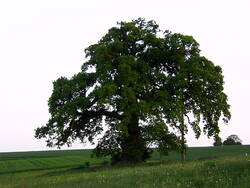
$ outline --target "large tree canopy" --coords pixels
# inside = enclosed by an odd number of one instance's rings
[[[92,143],[97,135],[101,135],[95,151],[96,155],[111,155],[118,160],[126,162],[142,162],[148,157],[150,144],[158,145],[163,150],[179,148],[184,142],[184,135],[187,131],[187,122],[191,125],[198,138],[202,127],[204,132],[209,136],[216,136],[219,132],[218,121],[222,116],[226,122],[230,119],[229,107],[226,95],[223,91],[223,78],[221,68],[200,55],[199,45],[192,37],[180,34],[174,34],[168,31],[162,32],[154,21],[147,22],[143,19],[138,19],[131,22],[120,22],[117,27],[111,28],[105,36],[96,44],[90,46],[85,50],[87,61],[82,66],[81,72],[75,75],[70,79],[62,77],[55,81],[53,92],[48,103],[51,117],[46,125],[36,129],[36,138],[46,138],[48,146],[61,146],[65,144],[69,145],[78,138],[83,142],[87,140]],[[170,132],[169,127],[176,129],[181,133],[182,138],[180,143],[180,137]]]

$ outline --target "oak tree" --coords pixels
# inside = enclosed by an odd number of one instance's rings
[[[96,156],[111,155],[113,160],[125,162],[141,162],[146,160],[150,153],[150,146],[158,146],[161,152],[165,153],[170,149],[181,150],[184,155],[185,141],[185,135],[187,131],[187,125],[189,122],[198,137],[201,131],[201,125],[208,136],[213,136],[219,133],[218,121],[222,116],[226,122],[230,119],[229,107],[226,95],[223,91],[223,78],[221,68],[200,55],[199,45],[192,37],[180,34],[174,34],[168,31],[161,31],[156,23],[139,18],[130,22],[121,22],[115,27],[111,28],[105,36],[96,44],[91,45],[85,50],[87,61],[83,64],[80,72],[69,79],[62,77],[55,81],[53,91],[48,103],[51,116],[47,124],[36,129],[36,138],[46,138],[47,146],[61,146],[65,144],[71,145],[77,138],[83,142],[88,141],[94,144],[94,138],[100,135],[95,151]],[[170,127],[176,130],[181,134],[172,133]]]

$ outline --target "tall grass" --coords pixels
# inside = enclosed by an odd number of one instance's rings
[[[58,187],[62,188],[67,187],[99,187],[103,188],[128,187],[151,187],[165,187],[172,188],[177,187],[184,188],[188,187],[197,188],[250,188],[250,156],[240,155],[242,156],[229,157],[225,157],[217,159],[205,161],[190,161],[183,164],[179,162],[170,162],[161,164],[157,162],[153,163],[149,163],[133,166],[123,166],[107,167],[103,169],[97,169],[96,167],[84,168],[70,168],[42,170],[13,173],[4,174],[0,175],[0,187],[37,187]]]

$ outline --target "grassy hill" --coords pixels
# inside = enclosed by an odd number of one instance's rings
[[[108,161],[108,158],[91,158],[92,150],[59,150],[55,151],[48,151],[26,152],[18,152],[4,153],[0,153],[0,173],[13,172],[25,171],[29,170],[42,169],[61,168],[66,167],[70,167],[83,166],[86,162],[90,162],[92,164],[100,164],[104,161]]]
[[[159,155],[155,150],[150,161],[146,163],[134,166],[116,166],[102,165],[109,158],[91,158],[91,150],[46,151],[36,152],[24,152],[0,153],[0,187],[64,187],[143,187],[215,187],[250,188],[250,146],[225,146],[223,147],[199,147],[189,148],[188,153],[188,162],[183,164],[177,160],[180,158],[178,154],[172,152],[166,157],[163,163],[159,163]],[[195,160],[199,158],[212,157],[219,157],[212,160]],[[90,167],[85,163],[90,161]]]
[[[14,172],[30,170],[41,169],[61,168],[66,167],[75,167],[84,166],[84,164],[89,162],[92,165],[96,165],[109,162],[109,158],[91,158],[91,150],[58,150],[56,151],[48,151],[26,152],[18,152],[4,153],[0,153],[0,173]],[[247,145],[243,146],[233,146],[211,147],[190,147],[187,152],[187,160],[196,160],[200,158],[209,157],[213,157],[234,156],[248,153],[250,156],[250,146]],[[169,161],[173,161],[180,160],[180,154],[175,152],[170,152],[168,156],[164,156],[162,159]],[[150,160],[150,161],[161,160],[158,152],[154,151]]]
[[[107,166],[103,168],[100,167],[96,168],[92,167],[86,168],[60,168],[41,170],[27,171],[25,172],[0,174],[0,187],[7,188],[23,188],[27,187],[42,188],[54,187],[63,188],[75,187],[92,188],[131,188],[150,188],[155,187],[159,188],[163,187],[172,188],[178,187],[183,188],[245,188],[249,188],[250,184],[250,157],[241,155],[242,156],[230,157],[225,157],[218,159],[206,161],[190,161],[183,164],[179,162],[163,163],[149,163],[133,166],[117,166],[111,167]]]
[[[237,145],[239,146],[233,145],[235,146],[222,146],[212,147],[214,146],[208,147],[189,147],[187,151],[187,160],[196,160],[201,158],[210,157],[217,157],[234,156],[242,154],[246,154],[246,153],[250,154],[250,145]],[[163,159],[168,160],[180,160],[180,154],[175,152],[170,152],[168,156],[163,157]],[[152,159],[160,159],[159,153],[158,152],[154,152],[152,156]]]

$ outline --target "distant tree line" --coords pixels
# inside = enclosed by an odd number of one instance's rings
[[[221,139],[219,136],[217,136],[215,137],[215,141],[213,145],[215,146],[228,145],[242,145],[242,140],[236,135],[230,135],[230,137],[229,135],[223,143]]]

